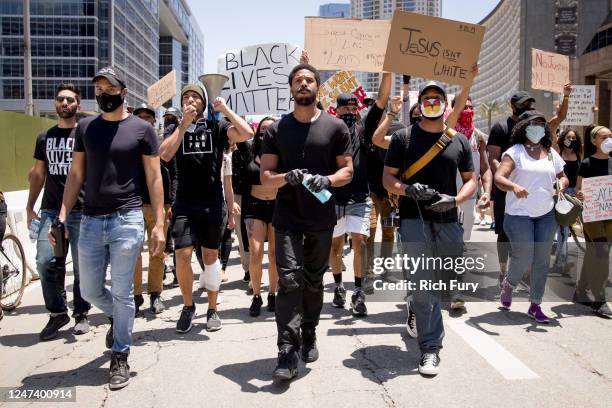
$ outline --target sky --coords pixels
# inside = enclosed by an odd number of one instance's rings
[[[304,26],[304,16],[318,16],[319,5],[332,2],[350,3],[344,0],[327,1],[313,0],[226,0],[221,1],[205,0],[186,0],[189,5],[205,36],[205,73],[217,73],[217,58],[227,50],[260,43],[285,42],[303,46]],[[489,13],[500,0],[442,0],[444,18],[475,23],[479,21]]]

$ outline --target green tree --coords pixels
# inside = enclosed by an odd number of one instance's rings
[[[480,104],[478,108],[481,116],[487,118],[488,131],[489,133],[492,125],[492,117],[502,113],[508,110],[507,104],[501,102],[497,100],[487,101]]]

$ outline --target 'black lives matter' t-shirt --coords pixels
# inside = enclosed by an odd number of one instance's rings
[[[578,176],[583,178],[587,178],[612,175],[610,173],[612,158],[610,157],[607,159],[600,159],[590,156],[585,159],[581,162],[579,167]]]
[[[332,189],[335,197],[336,204],[341,205],[346,205],[354,203],[364,203],[369,196],[369,188],[368,186],[366,156],[368,147],[365,143],[361,126],[356,126],[354,130],[349,132],[350,140],[350,149],[352,153],[353,167],[353,177],[350,183],[344,186]]]
[[[120,210],[142,208],[142,186],[146,186],[143,168],[142,155],[155,156],[159,154],[159,146],[156,133],[152,126],[147,122],[135,116],[130,115],[125,119],[118,121],[105,121],[101,115],[85,118],[80,121],[76,131],[74,152],[86,152],[86,171],[84,213],[91,216],[109,214]]]
[[[281,173],[296,169],[307,169],[311,175],[332,175],[338,170],[336,156],[351,155],[348,127],[343,122],[322,111],[318,119],[310,123],[302,123],[296,120],[293,114],[285,115],[280,121],[276,122],[269,127],[263,141],[262,154],[270,154],[278,156],[278,165],[276,170]],[[311,231],[325,231],[333,228],[336,223],[336,216],[333,198],[323,204],[310,192],[302,184],[296,187],[285,185],[278,191],[273,221],[274,227],[298,232]]]
[[[501,162],[501,157],[506,150],[512,146],[511,137],[512,131],[517,122],[510,117],[508,117],[505,122],[505,127],[503,122],[497,122],[492,126],[487,143],[487,146],[500,146],[500,158],[497,160]],[[506,192],[498,188],[493,183],[493,188],[492,197],[495,202],[505,202]]]
[[[71,165],[75,138],[76,128],[62,128],[55,126],[39,134],[37,139],[34,154],[35,159],[45,162],[46,166],[47,174],[44,187],[44,192],[41,205],[41,209],[50,210],[60,210],[62,202],[64,188]],[[78,210],[82,209],[83,195],[82,190],[73,209]]]
[[[457,133],[443,151],[437,154],[429,163],[413,176],[404,182],[408,184],[420,183],[425,184],[441,193],[453,196],[457,196],[456,176],[458,172],[470,172],[474,171],[470,146],[468,140],[463,134]],[[399,168],[401,174],[426,153],[436,142],[441,137],[442,132],[432,133],[424,131],[418,124],[394,133],[386,157],[385,165],[394,168]],[[420,218],[419,209],[425,221],[440,223],[458,222],[457,209],[455,208],[443,213],[438,213],[424,208],[438,199],[436,197],[428,201],[419,201],[419,207],[413,199],[402,197],[400,201],[400,218]]]
[[[201,119],[185,132],[183,140],[176,153],[176,157],[178,184],[175,204],[177,208],[188,210],[199,210],[214,205],[223,206],[223,196],[221,170],[223,162],[223,153],[228,144],[227,130],[231,127],[231,123],[226,121],[213,121]]]

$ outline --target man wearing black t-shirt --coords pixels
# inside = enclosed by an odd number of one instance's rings
[[[520,90],[512,96],[510,102],[513,114],[502,121],[494,124],[491,128],[489,138],[487,144],[487,154],[490,167],[494,178],[496,171],[500,164],[502,155],[512,144],[511,139],[512,130],[518,121],[518,117],[524,112],[530,110],[532,105],[536,100],[526,92]],[[498,258],[500,266],[500,274],[499,278],[500,286],[506,274],[510,247],[508,238],[503,229],[504,220],[506,192],[503,191],[493,186],[491,199],[494,203],[494,212],[495,232],[498,236],[497,240]]]
[[[221,320],[216,310],[217,297],[221,281],[221,264],[218,257],[218,249],[225,228],[228,215],[223,193],[221,173],[224,150],[230,140],[236,143],[245,141],[253,136],[253,131],[246,121],[241,118],[228,108],[223,98],[217,98],[212,105],[214,111],[223,114],[229,121],[207,120],[204,109],[208,106],[204,91],[199,85],[192,84],[184,87],[181,93],[183,108],[183,115],[181,123],[171,134],[166,137],[160,148],[161,158],[166,161],[176,158],[178,181],[176,197],[172,210],[173,216],[173,236],[175,243],[177,266],[177,274],[184,304],[176,329],[180,333],[187,333],[191,328],[195,310],[192,297],[193,275],[191,264],[193,248],[198,244],[202,249],[204,268],[200,281],[208,292],[207,330],[214,331],[221,329]]]
[[[96,99],[103,114],[86,118],[80,121],[76,131],[72,166],[65,186],[62,206],[58,220],[65,224],[82,186],[86,187],[79,239],[79,262],[83,297],[102,310],[112,323],[106,337],[106,348],[112,348],[109,387],[116,390],[129,384],[130,374],[127,360],[130,349],[135,309],[132,289],[135,264],[143,243],[144,229],[142,206],[142,189],[146,182],[155,216],[155,225],[150,236],[154,255],[162,253],[165,244],[163,206],[163,190],[156,132],[150,124],[126,112],[123,105],[128,91],[125,83],[111,66],[100,70],[94,78]],[[109,261],[112,284],[110,292],[105,286],[105,276]],[[56,243],[49,233],[51,242]]]
[[[279,189],[273,219],[276,241],[276,259],[279,278],[279,289],[276,302],[276,318],[278,334],[278,364],[273,374],[274,379],[289,380],[297,375],[298,352],[301,346],[301,356],[304,362],[315,362],[318,358],[315,330],[318,322],[323,300],[323,274],[327,270],[333,230],[336,223],[334,200],[325,201],[323,193],[331,187],[340,187],[349,183],[352,177],[352,161],[347,127],[342,121],[327,114],[316,107],[316,101],[320,80],[317,70],[309,64],[300,64],[293,68],[289,76],[289,82],[295,103],[294,111],[269,127],[263,141],[261,164],[261,184]]]
[[[38,337],[42,340],[50,340],[56,337],[59,329],[69,322],[65,285],[65,257],[55,257],[47,236],[48,228],[58,215],[61,207],[65,183],[72,161],[75,132],[77,124],[76,117],[80,102],[80,92],[71,84],[60,84],[56,89],[55,108],[59,118],[57,125],[43,132],[38,136],[34,153],[35,163],[29,175],[30,189],[26,208],[28,226],[35,218],[40,220],[39,232],[37,242],[37,269],[40,276],[45,305],[50,314],[50,319]],[[80,193],[78,200],[68,218],[67,226],[70,232],[70,246],[73,262],[74,282],[73,286],[74,304],[73,316],[76,322],[73,332],[77,334],[85,334],[91,329],[86,317],[91,305],[81,297],[78,255],[79,224],[81,220],[82,202],[83,197]],[[34,211],[34,206],[44,186],[40,218]]]
[[[447,99],[444,89],[434,82],[429,82],[419,92],[419,101],[423,119],[418,123],[393,134],[386,157],[383,179],[384,186],[389,192],[401,196],[399,212],[401,221],[399,233],[406,253],[412,257],[428,256],[441,257],[460,257],[463,232],[458,220],[457,206],[470,198],[476,189],[470,145],[466,137],[458,133],[448,141],[444,148],[419,171],[405,181],[402,174],[440,140],[445,129],[443,116]],[[416,316],[417,336],[422,356],[418,371],[425,375],[436,375],[439,367],[439,352],[444,334],[439,295],[420,289],[420,279],[415,279],[417,287],[413,297],[413,305]],[[439,271],[416,270],[417,276],[424,280],[432,280]],[[457,193],[456,172],[459,171],[464,184]]]

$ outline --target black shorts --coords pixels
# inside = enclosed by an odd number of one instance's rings
[[[227,222],[227,208],[224,202],[221,207],[217,206],[213,206],[199,210],[188,210],[177,208],[173,210],[173,224],[172,235],[176,249],[198,246],[202,246],[208,249],[218,250]]]
[[[499,235],[504,233],[503,226],[504,222],[505,206],[506,202],[505,198],[505,194],[501,194],[497,193],[494,198],[494,210],[495,232],[498,236]]]
[[[256,219],[268,224],[272,223],[275,206],[275,200],[260,200],[248,194],[243,197],[243,205],[241,210],[243,219]]]

